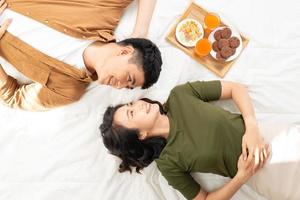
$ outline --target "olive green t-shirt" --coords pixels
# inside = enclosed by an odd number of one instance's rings
[[[197,195],[201,188],[199,184],[194,180],[190,174],[192,172],[212,173],[233,178],[237,172],[237,162],[242,150],[241,144],[243,135],[245,131],[244,122],[241,115],[231,113],[221,108],[207,102],[217,100],[221,97],[222,86],[220,81],[198,81],[177,86],[172,90],[166,104],[167,115],[170,121],[170,131],[165,148],[162,151],[159,158],[155,160],[159,169],[170,185],[181,192],[187,199],[192,199]]]

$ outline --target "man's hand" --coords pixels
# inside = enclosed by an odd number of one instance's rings
[[[6,19],[2,25],[1,23],[0,30],[0,40],[2,38],[10,24],[11,24],[12,20],[13,19]]]
[[[8,5],[5,0],[0,0],[0,16],[2,14],[5,9],[6,9]]]
[[[11,22],[12,22],[12,19],[6,19],[0,26],[0,39],[2,38]],[[5,0],[0,0],[0,15],[2,14],[7,7],[8,5]]]

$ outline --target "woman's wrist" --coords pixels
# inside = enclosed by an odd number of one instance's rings
[[[240,183],[242,186],[244,184],[248,181],[250,177],[245,174],[242,173],[238,171],[236,175],[235,175],[233,179],[237,179],[235,180]]]
[[[258,124],[256,118],[254,116],[251,116],[247,117],[242,118],[244,119],[244,122],[247,130],[248,129],[258,128]]]

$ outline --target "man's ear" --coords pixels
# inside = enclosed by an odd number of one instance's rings
[[[148,134],[146,131],[143,131],[139,133],[139,139],[142,140],[146,139]]]
[[[120,51],[120,55],[126,55],[133,54],[135,50],[132,46],[128,45],[126,46],[122,46]]]

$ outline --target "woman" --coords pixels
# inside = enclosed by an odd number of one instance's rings
[[[149,165],[154,159],[159,169],[170,185],[181,192],[186,198],[199,200],[208,199],[230,199],[239,188],[250,179],[253,174],[263,167],[269,156],[269,149],[260,134],[249,95],[245,87],[236,83],[224,81],[215,81],[201,82],[189,83],[175,87],[171,92],[164,109],[156,102],[151,102],[147,100],[141,100],[132,104],[108,108],[104,116],[104,121],[100,128],[102,133],[104,143],[111,153],[121,158],[120,172],[131,171],[130,167],[136,167],[137,171]],[[218,190],[208,193],[191,177],[190,172],[212,173],[233,178],[232,180]],[[240,110],[242,115],[231,113],[208,103],[210,101],[225,99],[232,98]],[[267,186],[266,191],[272,191],[272,183]],[[254,188],[265,196],[270,197],[258,188]],[[279,199],[285,199],[280,195],[276,194]],[[297,182],[296,178],[288,182]],[[258,184],[254,179],[253,186]],[[300,178],[299,171],[296,177]]]

